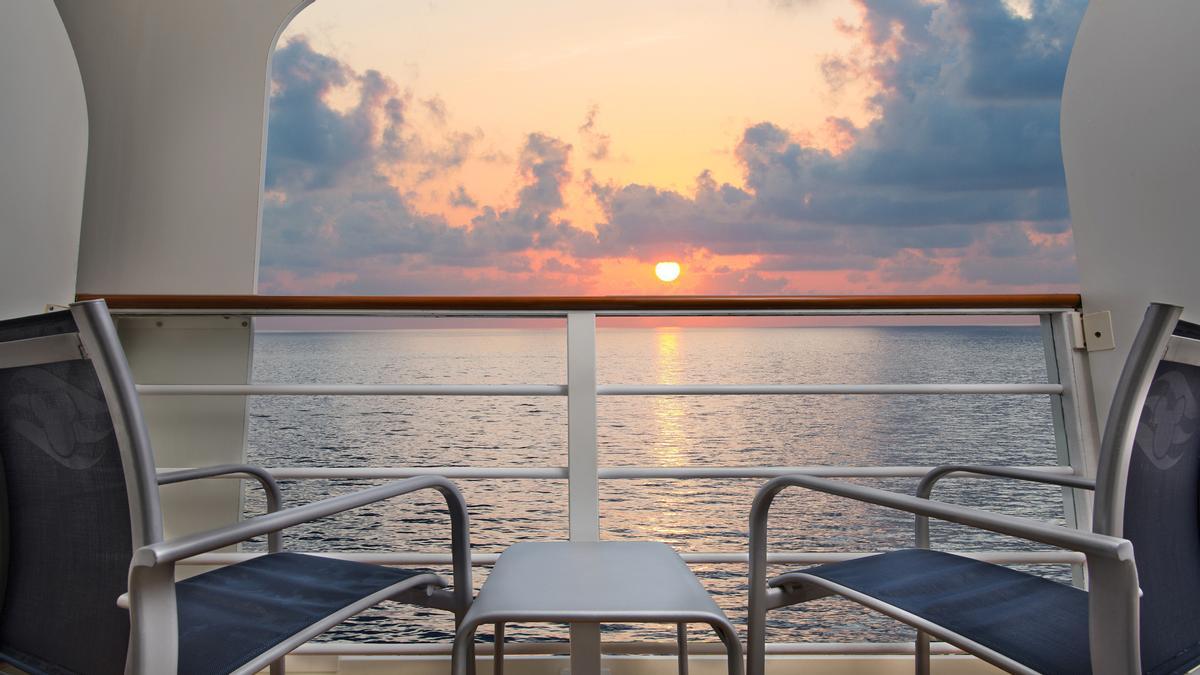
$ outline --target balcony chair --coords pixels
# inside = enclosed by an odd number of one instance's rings
[[[104,301],[76,303],[69,310],[0,322],[0,592],[0,660],[31,673],[248,673],[270,665],[273,673],[282,673],[282,657],[300,644],[370,606],[391,598],[464,613],[472,598],[467,509],[456,487],[444,478],[422,476],[279,511],[279,489],[268,473],[255,467],[232,465],[156,474],[154,460],[130,370]],[[441,492],[450,511],[454,585],[427,571],[399,569],[281,551],[280,529],[425,488]],[[269,513],[213,530],[164,541],[158,491],[161,484],[233,474],[258,480],[267,492]],[[174,565],[182,559],[267,534],[269,554],[176,582]]]
[[[947,466],[936,469],[922,481],[917,497],[801,475],[779,477],[764,484],[754,500],[750,520],[750,582],[748,648],[748,675],[763,675],[767,610],[838,594],[918,628],[916,672],[929,672],[929,634],[1012,673],[1182,673],[1200,663],[1200,451],[1200,327],[1180,321],[1181,307],[1150,305],[1120,377],[1102,439],[1096,480],[998,467]],[[767,522],[770,503],[780,491],[792,485],[917,514],[917,547],[766,577]],[[1092,533],[925,499],[934,481],[951,472],[1024,480],[1095,490]],[[1011,569],[927,548],[929,517],[1018,537],[1085,554],[1089,591]]]

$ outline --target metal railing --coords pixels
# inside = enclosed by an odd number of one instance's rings
[[[183,314],[268,315],[345,315],[566,318],[567,378],[566,384],[442,385],[262,384],[144,384],[137,387],[143,396],[567,396],[567,467],[270,467],[276,479],[394,479],[433,474],[462,479],[567,480],[570,539],[588,541],[600,538],[599,480],[659,479],[766,478],[793,473],[830,477],[881,478],[921,477],[932,466],[600,467],[598,459],[596,404],[598,396],[1015,395],[1047,396],[1050,401],[1059,466],[1036,468],[1054,472],[1090,475],[1095,468],[1096,432],[1085,353],[1073,343],[1073,315],[1081,300],[1076,295],[973,296],[569,298],[309,298],[254,296],[127,296],[106,298],[115,315],[152,316]],[[1048,376],[1046,384],[987,383],[939,384],[906,383],[759,385],[752,384],[634,385],[596,383],[596,328],[598,316],[696,316],[925,315],[1031,315],[1040,317]],[[449,646],[337,643],[306,646],[303,653],[406,654],[443,654]],[[866,643],[807,644],[779,643],[771,647],[773,653],[911,653],[911,645]],[[1078,568],[1083,557],[1066,551],[988,551],[968,554],[990,562],[1025,564],[1070,564]],[[336,557],[385,564],[445,564],[449,555],[396,552],[392,553],[334,553]],[[773,553],[772,562],[802,564],[830,562],[875,552],[795,552]],[[1088,521],[1087,497],[1067,489],[1064,493],[1065,516],[1069,526]],[[699,551],[682,554],[689,563],[745,563],[746,553]],[[185,561],[197,565],[229,564],[259,553],[210,553]],[[651,653],[671,645],[613,643],[604,645],[606,653]],[[561,652],[562,645],[518,647],[532,653]],[[473,565],[494,563],[497,554],[475,554]]]

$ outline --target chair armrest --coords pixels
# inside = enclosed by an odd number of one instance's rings
[[[144,667],[150,657],[174,644],[178,637],[177,610],[175,591],[175,563],[184,558],[230,545],[249,538],[278,531],[290,526],[322,518],[385,499],[425,489],[435,489],[445,498],[451,519],[453,586],[450,604],[458,622],[469,608],[473,597],[469,534],[469,515],[461,494],[452,482],[442,476],[423,476],[395,482],[259,516],[222,528],[144,546],[134,551],[129,570],[129,605],[131,625],[135,627],[141,649],[130,648],[135,672],[158,672]],[[174,662],[168,663],[173,672]]]
[[[470,577],[470,521],[466,503],[456,485],[441,476],[418,476],[367,489],[258,516],[223,527],[145,546],[135,551],[130,566],[130,588],[133,604],[137,605],[137,579],[163,578],[164,574],[139,573],[138,569],[166,568],[173,572],[174,564],[187,557],[218,549],[258,536],[369,504],[420,490],[437,490],[444,497],[450,513],[450,547],[452,566],[454,570],[454,594],[459,613],[466,613],[472,599],[472,581]]]
[[[393,482],[359,491],[306,504],[247,519],[231,525],[145,546],[134,552],[132,564],[136,566],[152,566],[177,562],[185,558],[231,545],[253,537],[275,532],[298,524],[312,521],[383,500],[424,489],[436,489],[444,495],[451,512],[452,526],[467,525],[467,514],[465,504],[455,485],[441,476],[421,476]]]
[[[157,474],[157,481],[159,486],[194,480],[232,475],[241,475],[258,482],[266,494],[268,514],[279,511],[282,501],[281,490],[272,475],[265,469],[251,465],[226,464],[199,468],[165,471]],[[268,552],[277,552],[282,550],[281,531],[268,533]]]
[[[225,547],[253,537],[278,531],[291,526],[315,520],[386,499],[426,489],[436,490],[444,496],[451,518],[451,540],[455,612],[459,616],[467,610],[473,597],[469,533],[469,513],[461,494],[453,482],[441,476],[421,476],[394,482],[248,519],[235,524],[141,547],[134,552],[130,568],[130,591],[134,607],[138,602],[138,580],[143,579],[152,584],[173,576],[174,563],[191,556]]]
[[[1087,490],[1095,490],[1095,480],[1072,474],[1057,474],[1023,468],[971,465],[940,465],[930,470],[919,483],[916,493],[917,498],[928,499],[934,487],[942,478],[960,474],[970,474],[1019,480]],[[917,515],[915,527],[916,537],[916,546],[926,549],[929,545],[929,525],[927,516]]]
[[[1117,560],[1132,559],[1133,549],[1129,540],[1052,525],[1027,518],[998,514],[979,509],[965,507],[844,482],[804,475],[786,475],[769,480],[759,491],[755,498],[751,512],[751,539],[765,545],[766,524],[769,507],[775,496],[786,487],[803,487],[828,494],[879,505],[927,517],[931,517],[1080,552],[1088,555]]]
[[[758,492],[752,506],[750,518],[750,578],[748,642],[759,645],[765,643],[765,613],[769,606],[766,583],[767,524],[769,508],[775,496],[785,488],[795,486],[999,533],[1084,553],[1087,557],[1089,576],[1089,631],[1092,641],[1093,664],[1105,664],[1096,672],[1128,672],[1138,664],[1139,589],[1132,542],[1125,539],[1062,527],[1024,518],[1002,515],[862,486],[805,475],[786,475],[769,480]],[[1123,647],[1134,643],[1132,650]]]

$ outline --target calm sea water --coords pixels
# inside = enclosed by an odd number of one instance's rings
[[[949,462],[1026,465],[1056,464],[1049,396],[789,396],[665,397],[601,397],[598,404],[600,459],[603,466],[928,465]],[[678,383],[893,383],[1045,382],[1047,370],[1037,327],[679,328],[602,328],[598,332],[598,381],[607,384]],[[251,401],[249,461],[267,466],[566,466],[566,402],[565,398],[403,397],[258,397]],[[481,383],[546,384],[566,382],[565,333],[561,330],[447,330],[263,333],[256,336],[254,380],[263,383]],[[746,551],[748,513],[759,480],[616,480],[601,482],[602,537],[665,541],[681,551]],[[796,489],[785,493],[772,509],[771,550],[880,550],[911,545],[912,521],[901,514]],[[448,523],[435,492],[378,504],[327,521],[287,530],[284,544],[293,550],[448,551]],[[562,481],[459,481],[472,512],[471,537],[477,552],[499,552],[513,542],[567,537],[566,484]],[[843,600],[831,599],[773,613],[769,639],[780,641],[908,640],[906,628]],[[1056,522],[1063,521],[1060,490],[998,481],[950,480],[939,486],[938,498]],[[449,640],[454,626],[448,616],[391,603],[331,631],[329,639],[384,642]],[[735,622],[745,627],[746,565],[694,565],[698,575]],[[1030,549],[1025,543],[935,523],[933,541],[952,550]],[[283,484],[287,504],[298,504],[371,485],[366,481],[298,481]],[[607,625],[605,639],[672,639],[668,626]],[[510,626],[509,640],[564,639],[564,626]],[[916,480],[890,479],[858,482],[911,493]],[[247,513],[262,512],[258,490],[247,488]],[[1067,568],[1041,566],[1034,570],[1065,581]],[[476,588],[486,577],[486,568],[476,568]],[[697,627],[693,639],[712,639]]]

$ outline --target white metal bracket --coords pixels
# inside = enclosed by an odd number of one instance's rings
[[[1091,352],[1112,350],[1116,348],[1112,325],[1111,311],[1106,310],[1098,312],[1083,314],[1076,312],[1070,313],[1071,333],[1071,345],[1073,349]]]

